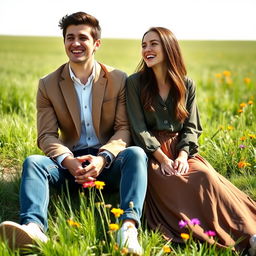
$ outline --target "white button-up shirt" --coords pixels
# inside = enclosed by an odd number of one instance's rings
[[[92,88],[95,76],[95,64],[94,62],[93,70],[86,83],[87,84],[82,83],[79,78],[76,77],[69,64],[69,70],[70,76],[73,82],[74,82],[74,86],[76,91],[80,106],[81,128],[81,134],[80,138],[78,142],[73,149],[75,151],[81,149],[92,147],[95,148],[99,148],[101,145],[97,137],[93,126],[92,115]],[[61,162],[70,154],[66,153],[57,157],[56,160],[62,167]]]
[[[98,148],[101,146],[99,141],[97,137],[93,126],[92,115],[92,88],[95,76],[95,63],[94,66],[92,73],[89,77],[86,83],[86,84],[81,83],[80,79],[75,76],[69,65],[70,76],[74,83],[74,85],[80,105],[81,128],[81,135],[79,140],[77,144],[73,149],[74,151],[86,148]]]

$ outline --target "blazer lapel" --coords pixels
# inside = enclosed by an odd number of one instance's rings
[[[92,90],[92,115],[93,123],[96,134],[98,138],[100,138],[100,134],[99,129],[100,129],[101,111],[104,98],[107,81],[107,76],[106,69],[103,70],[102,66],[98,63],[96,63],[96,67],[95,78]]]
[[[78,135],[82,134],[81,133],[80,109],[78,100],[74,86],[73,82],[70,76],[69,69],[69,64],[67,63],[64,68],[62,72],[61,77],[63,80],[60,81],[60,87],[62,92],[69,111],[75,125]]]

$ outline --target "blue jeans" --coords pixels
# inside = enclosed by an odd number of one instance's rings
[[[49,200],[49,185],[58,188],[65,185],[68,180],[71,186],[81,187],[82,186],[74,182],[74,178],[67,169],[62,169],[57,163],[47,156],[37,155],[34,155],[27,157],[23,164],[23,168],[20,192],[20,221],[22,225],[31,222],[37,223],[45,232],[48,227],[47,215]],[[135,146],[127,148],[118,154],[114,161],[109,169],[104,169],[97,179],[105,182],[107,187],[119,189],[120,191],[120,208],[124,210],[124,214],[119,219],[132,219],[140,226],[140,218],[142,214],[142,210],[146,192],[147,182],[147,156],[141,148]],[[133,209],[129,208],[129,203],[132,201],[134,205]]]

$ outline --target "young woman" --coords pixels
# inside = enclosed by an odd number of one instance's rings
[[[186,77],[186,70],[177,40],[170,30],[160,27],[153,27],[144,34],[142,40],[142,59],[137,72],[129,77],[127,81],[127,108],[134,142],[148,153],[150,157],[148,175],[149,179],[145,210],[146,219],[150,227],[163,233],[165,237],[175,242],[183,242],[180,234],[185,231],[179,227],[188,224],[193,231],[194,238],[212,243],[217,239],[217,245],[221,247],[231,246],[238,250],[243,250],[249,247],[249,239],[252,247],[250,251],[251,255],[256,255],[256,228],[256,203],[222,176],[216,172],[210,164],[198,154],[198,145],[197,140],[202,131],[195,96],[195,86],[192,80]],[[216,232],[215,239],[204,232],[210,230]],[[201,225],[192,225],[198,223],[194,218],[199,218]]]

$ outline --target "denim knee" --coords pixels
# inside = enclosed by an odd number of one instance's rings
[[[131,146],[127,148],[126,148],[125,152],[126,152],[128,157],[132,157],[135,160],[139,160],[146,161],[147,163],[148,158],[146,154],[142,148],[137,146]]]
[[[23,163],[22,175],[33,174],[35,172],[35,168],[38,169],[36,168],[43,165],[42,161],[45,157],[46,156],[38,155],[31,155],[26,158]],[[41,169],[40,167],[39,169]]]
[[[51,169],[58,167],[57,164],[50,160],[51,159],[46,156],[40,155],[32,155],[28,157],[27,157],[24,162],[23,164],[22,177],[25,178],[29,178],[27,177],[34,178],[42,177],[46,178],[49,176]]]
[[[32,155],[28,156],[24,161],[23,164],[23,168],[26,167],[31,167],[35,164],[40,164],[41,160],[42,160],[46,157],[42,155]]]
[[[146,177],[147,177],[147,164],[148,158],[146,154],[143,149],[137,146],[133,146],[126,148],[124,152],[125,157],[123,158],[127,159],[125,161],[127,165],[127,169],[129,173],[129,177],[133,173],[134,176],[138,178],[143,179]],[[132,168],[132,173],[131,171]]]

